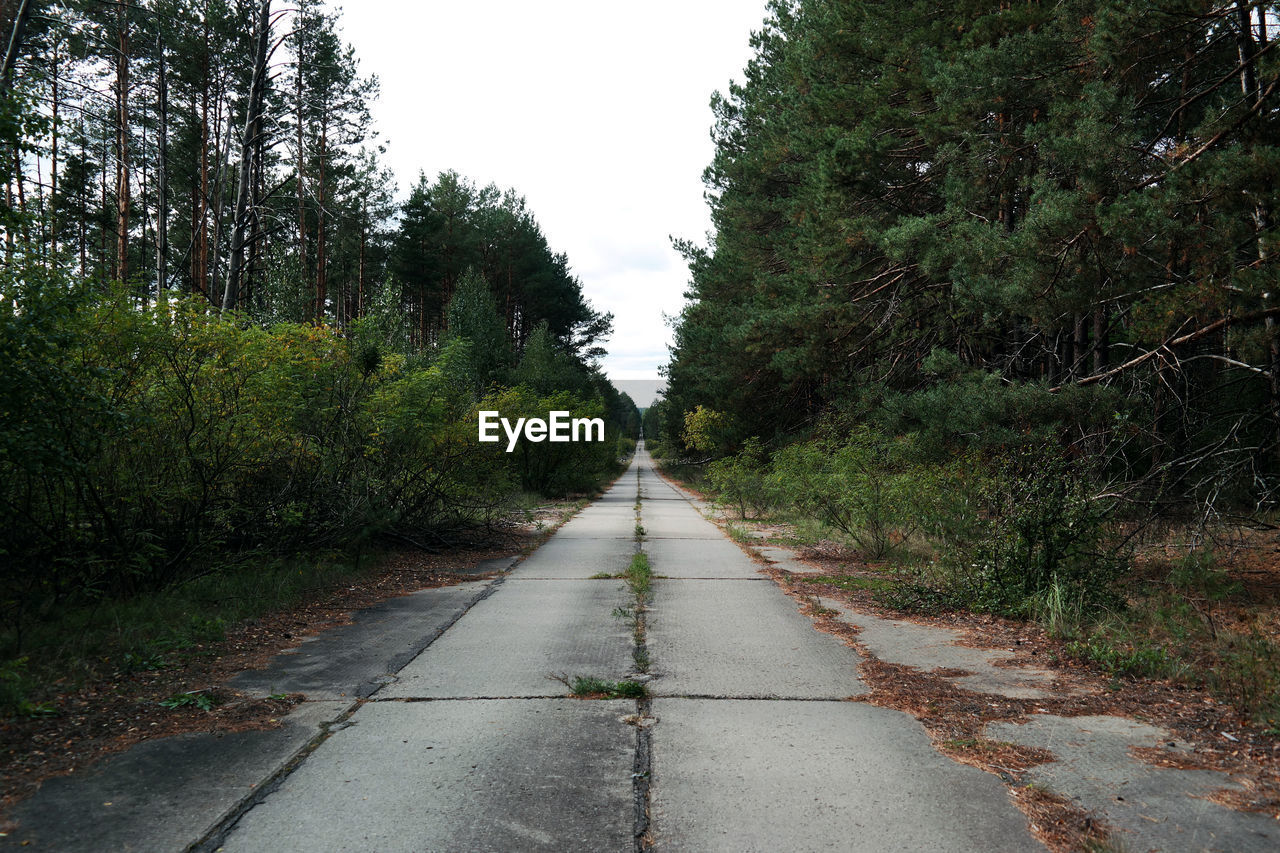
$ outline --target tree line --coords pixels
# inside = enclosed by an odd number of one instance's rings
[[[905,603],[929,607],[943,601],[1022,615],[1116,604],[1129,546],[1151,521],[1189,523],[1196,542],[1223,519],[1273,525],[1280,475],[1280,279],[1276,262],[1280,151],[1280,24],[1275,3],[1206,0],[922,3],[909,0],[774,0],[742,80],[713,98],[715,157],[704,174],[715,229],[708,247],[681,241],[691,269],[687,303],[677,320],[665,400],[645,413],[645,432],[670,459],[697,465],[713,488],[744,515],[778,508],[820,520],[874,561],[893,556],[913,569]]]
[[[608,330],[608,321],[587,305],[564,255],[552,252],[529,210],[516,192],[477,186],[450,171],[431,182],[421,175],[405,205],[396,204],[394,178],[380,160],[385,151],[371,127],[370,107],[378,94],[378,80],[361,74],[354,49],[342,41],[339,16],[314,0],[285,5],[267,0],[150,0],[71,0],[58,4],[8,0],[8,33],[25,17],[6,86],[5,263],[38,263],[96,281],[125,281],[139,297],[161,302],[180,294],[201,294],[214,308],[243,310],[259,320],[330,322],[342,328],[383,301],[404,313],[415,347],[437,344],[453,289],[467,268],[478,267],[495,288],[516,346],[545,320],[560,341],[584,353]]]
[[[714,98],[716,155],[705,176],[716,230],[709,248],[683,243],[691,267],[690,301],[678,321],[667,399],[667,436],[685,451],[683,417],[700,405],[729,417],[722,452],[736,451],[749,436],[777,445],[835,422],[873,424],[891,434],[926,436],[951,452],[1006,447],[1033,434],[1097,465],[1096,475],[1137,505],[1208,513],[1269,511],[1275,502],[1280,444],[1280,337],[1276,255],[1278,29],[1276,4],[1252,2],[966,2],[940,7],[911,1],[798,0],[773,3],[742,82]]]
[[[267,0],[68,0],[58,3],[12,0],[1,9],[9,32],[0,102],[0,375],[0,582],[0,654],[22,649],[24,627],[109,596],[132,597],[291,554],[398,543],[440,549],[501,522],[518,495],[588,493],[618,471],[638,432],[639,412],[596,367],[613,319],[589,305],[565,255],[552,250],[533,213],[516,191],[476,184],[452,171],[418,176],[402,202],[369,120],[378,81],[361,74],[354,50],[341,40],[339,15],[310,0],[285,5]],[[544,417],[553,409],[606,420],[606,441],[592,444],[523,445],[510,455],[477,441],[476,412],[496,408],[506,417]]]

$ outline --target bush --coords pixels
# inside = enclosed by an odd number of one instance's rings
[[[549,495],[592,492],[602,481],[620,470],[618,453],[620,434],[616,426],[606,421],[605,441],[553,443],[549,441],[533,442],[521,438],[512,453],[506,453],[506,437],[491,447],[500,448],[501,456],[523,488]],[[513,424],[520,418],[548,418],[551,411],[569,411],[572,418],[606,418],[604,402],[598,398],[585,399],[565,390],[542,396],[524,385],[511,389],[503,389],[487,395],[477,408],[498,411]]]
[[[968,519],[966,535],[950,538],[943,562],[951,571],[950,593],[965,606],[1016,616],[1030,616],[1037,609],[1061,612],[1121,604],[1114,584],[1127,564],[1123,554],[1109,546],[1108,508],[1102,500],[1092,497],[1089,481],[1056,447],[1042,446],[1015,450],[990,466],[989,473],[973,479],[976,512]]]
[[[749,513],[758,516],[762,514],[776,503],[776,497],[763,449],[758,439],[750,438],[737,455],[715,461],[708,466],[708,475],[717,499],[734,507],[742,519],[746,519]]]
[[[718,411],[698,405],[695,409],[684,415],[684,429],[682,436],[685,446],[701,452],[719,456],[729,452],[732,444],[733,426],[730,416]]]
[[[457,340],[430,358],[382,351],[375,337],[356,330],[351,339],[333,328],[288,324],[265,328],[212,315],[200,301],[178,302],[159,314],[123,293],[103,295],[72,284],[30,278],[3,284],[21,309],[0,314],[0,510],[8,521],[0,530],[0,614],[7,628],[0,652],[19,653],[25,625],[68,604],[135,595],[184,583],[257,555],[353,547],[388,534],[418,542],[440,540],[456,529],[488,522],[521,481],[544,492],[589,491],[616,469],[619,445],[616,427],[603,443],[525,447],[519,456],[477,441],[476,404],[468,340]],[[513,391],[512,414],[568,409],[587,417],[604,416],[603,404],[562,392],[540,396]]]
[[[923,515],[916,496],[921,493],[918,480],[926,472],[905,459],[904,448],[870,430],[858,430],[844,443],[816,442],[789,445],[774,457],[773,470],[778,489],[789,504],[848,535],[869,558],[878,559],[886,555],[892,547],[918,529]]]

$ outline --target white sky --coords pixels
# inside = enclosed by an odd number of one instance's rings
[[[670,244],[669,235],[704,243],[710,226],[700,175],[712,158],[710,95],[739,79],[750,56],[749,36],[764,22],[766,0],[651,0],[626,4],[602,0],[348,0],[341,19],[345,38],[354,46],[363,74],[378,74],[383,92],[373,112],[403,194],[422,169],[430,176],[451,168],[481,185],[495,183],[523,194],[554,251],[565,251],[593,306],[616,315],[604,368],[611,379],[650,379],[667,360],[670,331],[662,317],[679,312],[689,273]]]

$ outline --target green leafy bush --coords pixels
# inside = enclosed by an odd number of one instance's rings
[[[579,366],[576,391],[494,390],[485,405],[512,417],[565,409],[583,417],[613,417],[604,442],[527,445],[512,455],[477,440],[476,364],[471,340],[457,335],[438,350],[412,356],[386,350],[371,331],[285,323],[267,328],[211,314],[201,301],[175,302],[162,311],[140,305],[125,292],[104,294],[62,281],[29,278],[0,282],[22,310],[0,311],[0,503],[7,522],[0,530],[0,655],[19,655],[25,626],[50,617],[66,605],[137,595],[189,582],[248,559],[334,548],[348,549],[385,536],[424,544],[492,520],[519,485],[549,493],[591,490],[616,469],[621,433],[614,421],[627,402],[614,393],[607,410],[593,374]]]
[[[695,409],[684,414],[684,428],[682,436],[685,445],[694,450],[719,456],[731,450],[733,431],[732,419],[726,414],[698,404]]]
[[[950,536],[942,561],[950,570],[950,591],[957,601],[971,607],[1011,615],[1026,616],[1056,599],[1058,614],[1066,607],[1085,609],[1121,604],[1114,584],[1127,565],[1124,555],[1109,545],[1108,507],[1103,500],[1092,496],[1088,479],[1053,446],[1016,449],[989,467],[988,473],[973,480],[976,512],[970,517],[965,536]]]
[[[920,527],[921,515],[917,498],[923,493],[918,482],[924,471],[906,459],[902,448],[891,440],[869,430],[858,430],[841,443],[817,441],[790,445],[774,456],[773,475],[779,492],[789,504],[848,535],[870,559],[883,558],[895,545]]]
[[[768,460],[758,439],[752,438],[746,441],[743,448],[738,454],[715,461],[707,467],[707,473],[718,500],[735,508],[742,519],[746,519],[749,514],[760,516],[776,503],[774,479],[769,476]]]

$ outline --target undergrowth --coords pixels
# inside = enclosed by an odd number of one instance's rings
[[[25,625],[24,656],[0,662],[0,716],[33,715],[57,712],[50,699],[56,685],[62,689],[120,673],[167,669],[213,653],[207,647],[224,639],[229,627],[271,612],[289,609],[318,593],[352,583],[378,562],[336,552],[237,565],[152,594],[124,599],[105,597],[92,603],[49,612]],[[0,633],[0,642],[12,648],[11,627]]]

